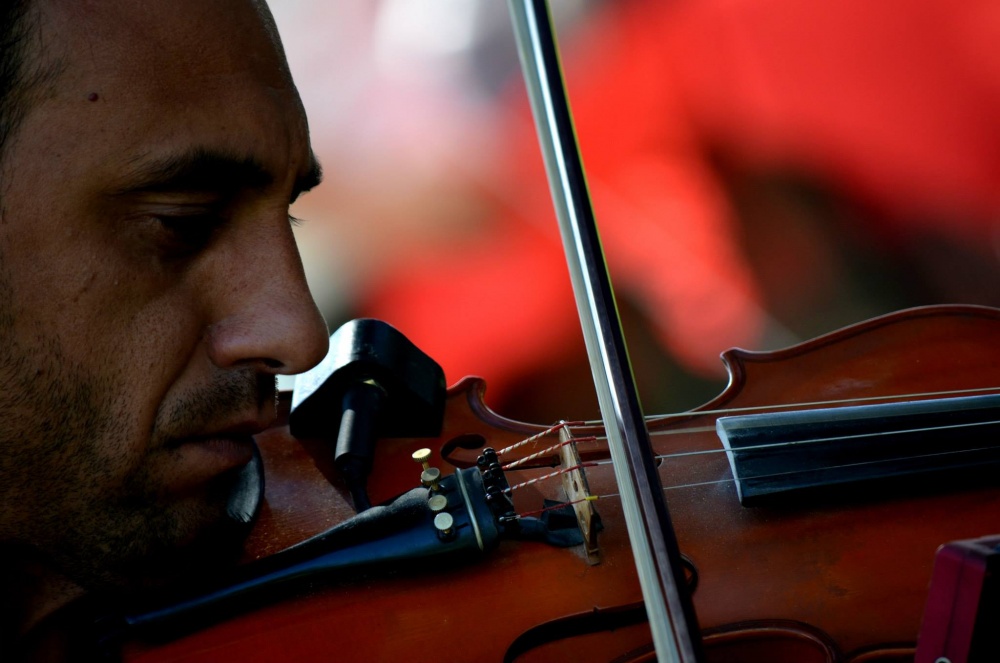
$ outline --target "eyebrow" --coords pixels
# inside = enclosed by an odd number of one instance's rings
[[[274,183],[274,176],[264,165],[252,156],[240,155],[200,148],[188,152],[162,158],[138,165],[128,176],[129,184],[114,192],[120,195],[145,192],[219,192],[225,194],[234,194],[242,189],[262,190]],[[291,201],[295,200],[300,194],[313,188],[321,181],[322,169],[311,150],[307,171],[298,177],[293,186]]]
[[[309,191],[320,184],[322,180],[322,167],[314,153],[310,148],[308,169],[303,176],[297,178],[294,184],[291,200],[293,202],[298,198],[300,194]]]

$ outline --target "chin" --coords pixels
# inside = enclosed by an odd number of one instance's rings
[[[98,522],[102,526],[90,529],[82,546],[74,546],[72,557],[64,556],[58,560],[70,576],[89,590],[106,594],[133,594],[176,584],[196,583],[234,565],[240,557],[249,526],[230,518],[228,506],[236,480],[235,473],[226,473],[215,478],[196,493],[168,500],[146,501],[141,507],[132,500],[132,508],[121,505],[109,510]],[[77,536],[77,544],[84,539]]]

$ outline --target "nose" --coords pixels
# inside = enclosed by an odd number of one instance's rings
[[[272,224],[272,228],[258,227],[233,239],[214,265],[213,276],[215,280],[215,311],[207,331],[209,359],[220,368],[251,367],[261,373],[296,375],[311,368],[325,356],[328,348],[327,327],[309,291],[295,241],[286,216],[282,215],[281,223]]]

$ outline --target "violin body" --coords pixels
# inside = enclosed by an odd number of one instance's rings
[[[1000,310],[953,306],[914,309],[878,318],[781,351],[760,354],[734,349],[722,355],[731,375],[728,387],[714,401],[680,416],[650,418],[649,428],[679,545],[688,563],[690,585],[708,661],[888,662],[912,660],[936,549],[945,542],[1000,533],[1000,482],[974,467],[943,481],[932,473],[907,480],[844,484],[809,494],[792,493],[747,507],[738,500],[731,463],[715,431],[720,410],[781,407],[817,402],[858,403],[858,399],[919,400],[941,392],[996,388],[1000,383]],[[618,502],[610,496],[593,502],[600,517],[598,564],[581,547],[561,548],[535,541],[505,540],[482,559],[444,566],[372,572],[332,583],[318,576],[306,592],[167,643],[128,643],[126,661],[432,661],[443,657],[461,661],[655,661],[629,542]],[[246,561],[266,557],[353,516],[349,496],[332,467],[327,440],[295,440],[282,425],[258,436],[266,473],[265,503],[246,547]],[[506,420],[483,405],[484,381],[468,377],[449,389],[444,429],[439,439],[380,440],[369,488],[373,504],[386,501],[417,486],[420,469],[409,456],[422,446],[432,448],[432,463],[447,475],[458,467],[472,467],[483,447],[503,449],[548,427]],[[513,492],[519,513],[541,508],[543,498],[567,501],[559,479],[539,482]],[[601,433],[597,423],[574,426],[580,458],[593,464],[608,457],[605,444],[584,439]],[[584,469],[591,495],[616,494],[611,466],[599,463]],[[551,473],[556,456],[547,453],[507,473],[511,484]],[[546,439],[512,453],[520,459],[553,443]]]

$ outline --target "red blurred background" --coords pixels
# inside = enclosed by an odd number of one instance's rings
[[[813,2],[802,0],[623,0],[592,2],[554,1],[555,17],[578,135],[646,413],[690,408],[717,394],[726,381],[718,355],[727,347],[772,350],[899,307],[945,302],[1000,305],[1000,122],[1000,4],[986,0],[908,0]],[[487,402],[505,416],[541,423],[598,414],[537,142],[521,81],[506,5],[496,0],[271,0],[310,119],[315,148],[326,172],[325,182],[292,210],[307,221],[298,232],[313,290],[332,328],[355,316],[379,317],[393,324],[444,366],[449,383],[471,373],[488,379]]]

